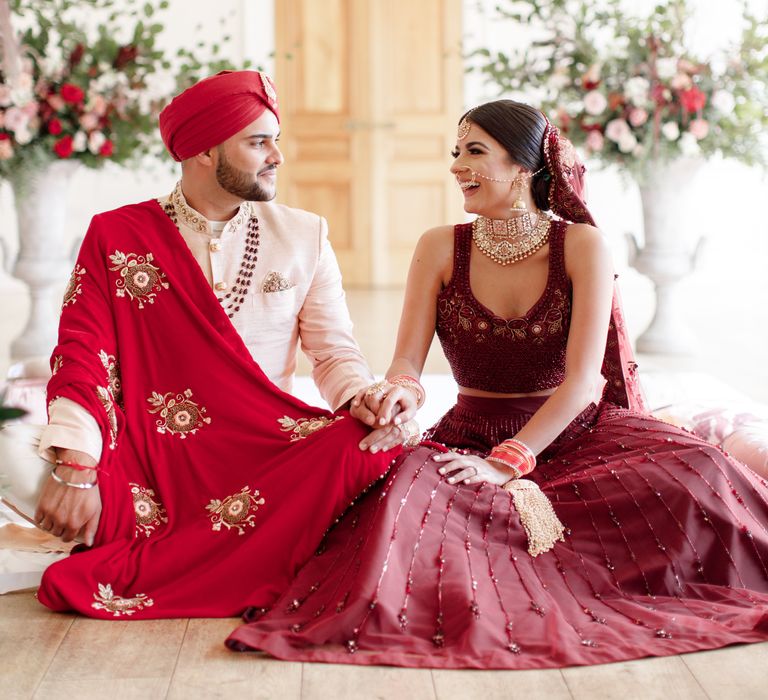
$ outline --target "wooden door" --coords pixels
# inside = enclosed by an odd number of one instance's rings
[[[276,80],[280,99],[285,165],[281,168],[278,201],[316,212],[328,218],[331,237],[347,286],[391,286],[404,284],[409,259],[420,233],[432,226],[462,220],[461,197],[447,171],[457,121],[462,109],[461,0],[278,0],[276,7]]]

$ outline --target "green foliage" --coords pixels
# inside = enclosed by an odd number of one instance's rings
[[[20,418],[26,414],[26,411],[22,409],[4,406],[0,404],[0,428],[4,422]]]
[[[215,42],[199,41],[194,51],[184,48],[171,57],[160,48],[159,40],[164,30],[163,16],[170,4],[165,0],[125,0],[117,10],[115,0],[11,0],[12,19],[21,36],[22,76],[13,86],[0,72],[0,178],[11,178],[59,158],[74,158],[88,167],[99,168],[107,162],[135,163],[148,153],[157,154],[162,150],[157,129],[158,113],[171,97],[198,80],[221,70],[252,67],[249,60],[236,67],[223,54],[230,37]]]
[[[532,36],[531,44],[497,52],[481,47],[470,54],[470,70],[479,72],[503,95],[536,102],[569,139],[589,155],[606,164],[615,164],[641,179],[651,161],[667,161],[683,155],[709,156],[717,153],[750,164],[768,165],[765,136],[768,120],[768,18],[755,16],[743,5],[743,30],[739,44],[707,57],[694,56],[686,46],[686,27],[690,12],[687,0],[672,0],[657,5],[647,16],[630,15],[621,0],[499,0],[494,14],[500,22],[523,24]]]

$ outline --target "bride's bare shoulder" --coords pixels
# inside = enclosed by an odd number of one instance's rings
[[[445,225],[432,228],[424,232],[420,237],[413,255],[413,263],[420,265],[425,265],[430,269],[438,271],[442,277],[446,271],[452,267],[454,240],[454,226]]]

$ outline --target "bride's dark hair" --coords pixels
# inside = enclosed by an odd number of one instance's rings
[[[503,146],[514,163],[533,173],[543,168],[545,164],[542,148],[542,144],[547,123],[542,112],[524,103],[504,99],[483,104],[465,113],[462,118],[466,117],[485,131]],[[541,172],[532,179],[531,185],[534,202],[539,209],[546,210],[550,208],[548,200],[550,177],[545,167]]]

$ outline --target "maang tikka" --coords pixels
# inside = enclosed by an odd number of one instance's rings
[[[457,134],[457,140],[460,141],[466,138],[469,132],[471,127],[471,123],[469,117],[474,110],[470,110],[460,121],[458,125]]]

